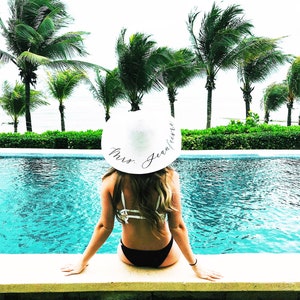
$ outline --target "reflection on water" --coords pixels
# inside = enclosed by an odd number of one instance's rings
[[[300,191],[299,180],[300,160],[295,158],[231,159],[178,159],[174,165],[180,174],[182,191],[182,202],[185,220],[189,229],[191,242],[196,253],[272,252],[300,252]],[[88,242],[100,212],[99,187],[100,179],[108,166],[103,159],[61,158],[0,158],[0,253],[81,253]],[[101,250],[102,253],[114,253],[120,238],[120,226],[116,221],[116,226],[109,240]]]

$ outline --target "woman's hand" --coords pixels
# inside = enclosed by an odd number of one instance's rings
[[[75,265],[67,265],[61,268],[61,271],[65,273],[65,276],[76,275],[81,273],[88,265],[89,264],[85,264],[79,263]]]
[[[222,278],[222,275],[219,273],[212,270],[209,270],[202,267],[197,264],[193,266],[191,266],[197,277],[211,281],[215,281]]]

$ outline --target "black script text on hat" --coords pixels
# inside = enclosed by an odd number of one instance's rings
[[[174,149],[172,145],[175,141],[174,142],[175,132],[174,134],[175,129],[174,125],[170,121],[170,138],[166,140],[166,144],[167,144],[164,149],[157,153],[153,153],[147,157],[147,158],[142,164],[142,168],[145,169],[149,167],[153,161],[153,160],[162,156],[162,155],[166,155],[167,151],[171,150],[175,150]]]
[[[114,150],[108,154],[110,155],[108,156],[112,156],[116,160],[126,164],[135,163],[135,160],[129,158],[123,157],[122,157],[120,153],[121,151],[121,149],[119,148],[113,148]]]

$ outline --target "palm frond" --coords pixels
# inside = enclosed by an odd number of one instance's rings
[[[96,70],[95,84],[90,83],[90,90],[92,93],[94,98],[100,102],[105,108],[109,110],[109,108],[116,106],[125,96],[125,92],[122,84],[120,79],[119,72],[118,68],[111,70],[107,70],[104,77],[100,72],[100,70]]]
[[[291,66],[288,73],[288,84],[294,95],[299,99],[300,97],[300,57],[296,57]]]
[[[82,57],[88,54],[84,47],[83,40],[84,40],[83,36],[90,34],[87,32],[79,31],[77,32],[69,32],[62,35],[53,39],[47,41],[47,46],[39,50],[43,53],[47,53],[50,58],[54,59],[68,59],[78,55]]]
[[[28,50],[31,46],[32,45],[39,46],[44,40],[42,36],[35,30],[31,27],[25,24],[20,24],[16,26],[15,27],[16,38],[19,45],[23,45],[22,49],[23,48],[26,47],[27,49],[25,50]]]
[[[200,74],[200,70],[197,66],[194,53],[185,48],[174,51],[169,49],[170,57],[167,63],[165,63],[162,73],[163,84],[167,87],[174,87],[178,88],[186,86],[194,77]]]
[[[86,77],[85,73],[79,72],[75,70],[64,70],[66,71],[61,71],[54,74],[49,74],[48,77],[48,83],[49,89],[51,93],[55,98],[60,100],[61,101],[69,97],[73,92],[76,87],[79,83],[81,81],[86,78]]]
[[[265,89],[263,99],[263,103],[265,111],[275,111],[280,108],[282,104],[283,104],[287,101],[289,90],[288,92],[288,87],[286,83],[284,82],[282,83],[274,83],[270,85]]]
[[[41,65],[45,65],[49,63],[50,61],[50,59],[46,57],[39,55],[33,53],[28,51],[25,51],[21,53],[17,59],[17,65],[20,66],[24,65],[24,62],[27,62],[35,66]]]
[[[16,63],[15,57],[8,53],[8,52],[1,50],[0,51],[0,61],[4,63],[7,63],[11,61],[12,61],[15,65]]]
[[[6,27],[1,17],[0,19],[0,27],[3,32],[4,36],[6,36],[7,32],[8,32]]]
[[[101,69],[105,69],[98,65],[84,61],[78,60],[73,60],[68,59],[64,60],[49,60],[47,64],[47,68],[48,67],[55,70],[59,70],[61,71],[66,70],[72,68],[80,72],[86,73],[87,72],[91,70]]]
[[[24,84],[16,82],[14,87],[7,82],[9,81],[4,81],[2,88],[3,94],[0,98],[0,104],[4,111],[8,114],[13,118],[24,115],[25,113],[25,88]],[[32,110],[43,105],[49,105],[49,103],[45,100],[44,95],[42,92],[34,90],[30,90],[31,98],[30,106]]]
[[[281,39],[272,39],[261,37],[251,37],[243,40],[240,44],[236,53],[237,58],[238,57],[237,61],[238,79],[244,82],[246,77],[251,83],[258,82],[263,82],[269,75],[272,72],[282,65],[289,62],[291,60],[291,56],[283,53],[278,47],[278,43]]]
[[[36,31],[43,37],[47,39],[49,39],[49,37],[53,37],[52,36],[56,31],[56,25],[53,19],[52,17],[51,19],[51,13],[50,15],[43,19],[42,22],[40,22],[39,26],[38,26]]]

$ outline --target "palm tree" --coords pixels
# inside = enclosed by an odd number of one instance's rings
[[[12,119],[14,127],[14,133],[18,132],[18,128],[19,118],[25,114],[25,107],[26,95],[25,88],[24,84],[16,82],[14,87],[9,84],[8,81],[4,81],[2,89],[4,94],[0,98],[0,104],[3,109]],[[34,90],[30,90],[30,95],[31,99],[30,106],[31,110],[36,108],[42,105],[47,105],[50,104],[43,100],[44,98],[43,94],[39,91]]]
[[[66,71],[61,71],[54,74],[48,74],[48,84],[49,90],[52,96],[59,101],[59,109],[61,120],[61,131],[65,131],[65,116],[64,112],[65,110],[64,101],[71,96],[74,90],[80,82],[86,78],[85,74],[76,70],[64,70]]]
[[[244,39],[239,45],[242,54],[238,64],[237,70],[238,78],[242,85],[241,89],[243,93],[243,98],[245,102],[246,110],[246,119],[249,115],[250,111],[250,104],[252,100],[251,94],[254,89],[253,83],[263,82],[271,72],[277,69],[278,67],[291,59],[290,55],[284,54],[278,47],[278,41],[281,39],[272,39],[260,37],[250,37]]]
[[[288,98],[288,86],[285,81],[281,83],[273,83],[266,88],[264,92],[262,104],[264,108],[265,113],[264,120],[265,123],[269,123],[270,116],[270,112],[278,110],[286,101]]]
[[[94,98],[98,100],[104,107],[105,111],[105,121],[108,121],[110,117],[110,109],[118,104],[121,99],[125,97],[125,92],[122,84],[120,79],[119,72],[118,68],[111,70],[106,70],[106,76],[102,76],[99,69],[96,72],[95,85],[90,81],[90,90],[92,93]]]
[[[150,40],[150,36],[142,33],[136,33],[130,36],[128,44],[125,41],[125,37],[126,29],[123,29],[120,34],[117,41],[116,50],[118,57],[118,67],[120,75],[120,78],[125,90],[127,98],[131,105],[131,110],[134,111],[139,110],[144,94],[148,93],[151,89],[161,90],[162,86],[158,78],[161,68],[161,64],[166,62],[168,51],[167,53],[166,48],[156,48],[156,42]]]
[[[290,112],[288,115],[288,126],[291,125],[291,111],[293,107],[293,103],[292,99],[296,99],[296,100],[300,98],[300,56],[296,57],[291,66],[289,70],[288,77],[288,84],[290,92],[290,100],[288,104],[288,109],[290,106]],[[299,126],[300,124],[300,114],[299,116]]]
[[[285,101],[287,106],[288,111],[287,118],[287,126],[291,126],[292,114],[292,110],[294,105],[294,101],[299,99],[300,95],[300,57],[296,57],[288,71],[287,79],[280,84],[273,84],[267,88],[264,94],[265,118],[268,122],[268,115],[271,110],[273,104],[275,101],[275,109],[277,108],[276,103],[279,105]]]
[[[176,100],[177,92],[178,88],[181,88],[187,86],[195,76],[199,75],[199,67],[197,66],[195,56],[193,52],[187,49],[183,48],[176,51],[169,49],[169,56],[170,58],[167,63],[163,66],[162,73],[162,83],[166,86],[169,100],[170,104],[171,115],[175,118],[175,111],[174,104]]]
[[[211,128],[212,100],[212,92],[215,88],[215,82],[217,74],[222,69],[226,70],[235,67],[237,63],[237,59],[239,55],[237,46],[244,36],[250,34],[250,30],[254,26],[249,22],[243,19],[243,9],[241,9],[239,5],[232,5],[223,10],[214,3],[210,11],[203,16],[198,35],[195,35],[194,30],[194,26],[199,12],[193,11],[189,14],[187,25],[191,37],[193,49],[200,64],[205,66],[206,74],[206,83],[205,87],[208,91],[207,98],[207,122],[206,127]]]
[[[32,131],[32,126],[30,110],[30,88],[36,84],[37,80],[37,71],[40,65],[45,65],[60,68],[65,68],[71,65],[79,67],[83,67],[90,64],[74,60],[68,60],[75,55],[84,56],[87,54],[83,45],[83,37],[87,32],[68,32],[61,35],[61,30],[69,24],[70,18],[67,14],[64,4],[59,0],[12,0],[8,3],[11,14],[6,27],[0,18],[0,24],[7,46],[9,52],[0,49],[0,60],[3,62],[13,62],[19,70],[20,77],[25,85],[26,96],[25,111],[26,123],[27,131]]]

